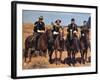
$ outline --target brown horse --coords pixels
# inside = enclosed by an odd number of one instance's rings
[[[66,48],[66,39],[64,35],[64,31],[63,28],[60,28],[59,31],[59,33],[54,41],[53,45],[55,54],[55,59],[56,65],[62,62],[62,59],[61,61],[63,51],[66,50],[67,46]],[[59,59],[57,56],[59,51],[60,55]]]
[[[36,54],[41,56],[45,56],[46,58],[46,54],[47,50],[51,51],[51,54],[53,49],[52,48],[53,38],[51,30],[47,30],[46,32],[42,33],[39,34],[38,39],[36,39],[36,35],[38,34],[31,35],[26,38],[25,43],[25,49],[24,53],[25,63],[27,58],[29,59],[28,63],[29,62],[31,61],[32,53],[38,52]],[[37,40],[37,41],[36,42],[36,40]]]
[[[49,61],[51,64],[52,62],[52,56],[54,48],[53,47],[53,43],[54,39],[53,38],[53,34],[51,29],[47,29],[46,33],[47,35],[47,39],[48,49]]]
[[[88,57],[87,56],[88,50],[90,47],[90,45],[88,37],[84,32],[83,34],[80,38],[80,47],[81,59],[81,63],[85,64],[87,61]]]
[[[35,40],[33,35],[31,35],[27,37],[25,41],[25,45],[24,56],[25,62],[26,62],[27,57],[29,60],[28,62],[30,62],[32,54],[35,50]]]
[[[68,61],[69,59],[68,65],[71,66],[71,63],[74,67],[76,62],[76,57],[75,56],[76,54],[79,50],[79,40],[76,33],[71,33],[73,34],[68,34],[67,39],[68,39],[67,42],[67,47],[68,57]],[[70,29],[70,31],[71,31],[71,30]]]
[[[45,56],[46,58],[46,55],[48,47],[47,41],[47,37],[46,33],[41,33],[39,38],[37,42],[37,49],[39,52],[40,57],[41,56]]]

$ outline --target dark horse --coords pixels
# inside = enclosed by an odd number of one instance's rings
[[[52,55],[54,48],[53,47],[53,43],[54,39],[53,38],[53,34],[51,29],[49,29],[46,31],[47,37],[47,41],[48,47],[47,45],[48,49],[49,61],[51,64],[52,62]]]
[[[35,50],[35,39],[33,35],[31,35],[27,37],[25,41],[25,48],[24,55],[25,61],[26,63],[26,58],[29,58],[29,62],[30,60],[32,55],[31,55]],[[33,39],[34,39],[34,40],[33,41]]]
[[[81,63],[85,64],[86,61],[87,63],[87,56],[88,50],[90,47],[90,42],[88,36],[88,35],[85,31],[81,34],[80,41],[80,47],[81,59]]]
[[[46,57],[46,55],[48,47],[47,41],[47,37],[46,33],[41,33],[39,38],[37,42],[37,46],[36,50],[39,51],[40,56],[42,56]]]
[[[76,60],[75,56],[76,54],[79,50],[79,42],[78,44],[79,41],[77,36],[76,33],[73,33],[69,32],[69,34],[67,36],[67,46],[68,56],[68,60],[69,60],[68,64],[70,67],[72,62],[73,66],[75,66]],[[70,31],[72,31],[71,29]]]
[[[25,61],[26,63],[26,58],[30,59],[28,60],[31,61],[32,53],[36,52],[35,51],[39,52],[40,57],[41,56],[45,56],[47,55],[43,53],[47,53],[46,52],[48,48],[47,40],[47,36],[46,32],[44,33],[40,33],[40,35],[38,39],[38,41],[36,41],[36,36],[35,38],[36,34],[28,36],[25,41],[25,52],[24,53]],[[36,43],[36,42],[37,42],[38,43]],[[37,44],[37,47],[36,45]]]
[[[64,34],[63,28],[60,28],[59,31],[59,33],[55,39],[53,43],[53,51],[55,52],[55,56],[54,63],[55,61],[56,65],[62,63],[62,59],[61,61],[62,55],[62,53],[65,49],[66,51],[67,46],[66,48],[66,39],[64,39],[64,37],[63,32]],[[60,54],[59,59],[57,56],[59,51]]]

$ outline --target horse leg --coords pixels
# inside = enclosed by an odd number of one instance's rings
[[[46,50],[44,50],[42,55],[46,58],[48,51]]]
[[[89,49],[91,52],[91,45],[89,40]]]
[[[71,66],[71,51],[68,50],[68,65]]]
[[[52,58],[53,50],[49,51],[49,61],[51,64]]]
[[[60,63],[63,61],[61,60],[62,58],[62,51],[60,51]]]
[[[72,63],[74,67],[75,65],[75,51],[72,51]]]
[[[85,56],[85,62],[87,62],[87,51],[86,49]]]
[[[42,58],[43,54],[43,53],[40,49],[39,51],[39,54]]]
[[[28,62],[32,61],[31,60],[31,49],[29,47],[28,52],[28,60],[29,58]]]
[[[62,51],[60,50],[58,50],[57,53],[59,52],[59,59],[57,55],[57,64],[60,64],[61,62]]]
[[[57,52],[59,51],[55,50],[55,58],[56,66],[58,64],[57,61]]]
[[[68,51],[68,58],[71,58],[71,51]]]
[[[83,51],[83,64],[85,64],[85,51]]]
[[[48,52],[48,50],[43,51],[45,52],[44,56],[46,59]]]
[[[24,55],[25,59],[24,57],[24,61],[25,63],[28,55],[28,49],[25,49]]]
[[[84,59],[83,50],[81,50],[81,51],[81,62],[82,64]]]
[[[39,55],[39,51],[37,50],[35,51],[37,58]]]

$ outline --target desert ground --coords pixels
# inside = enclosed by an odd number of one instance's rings
[[[50,64],[48,60],[49,60],[48,54],[47,53],[46,57],[36,56],[32,56],[31,61],[32,62],[26,63],[28,62],[24,62],[24,57],[23,59],[22,68],[25,69],[35,69],[40,68],[38,69],[45,68],[54,68],[69,67],[73,67],[72,65],[70,66],[67,64],[62,64],[62,63],[57,65],[54,63],[55,64]],[[24,24],[23,25],[23,32],[22,30],[23,37],[22,44],[23,42],[22,46],[23,44],[23,50],[25,47],[24,42],[25,44],[25,39],[30,35],[32,35],[32,33],[34,26],[32,23],[26,23]],[[77,62],[74,67],[82,67],[87,66],[91,66],[91,63],[81,64]],[[61,57],[62,61],[67,58],[67,51],[63,51],[62,58]],[[76,58],[80,58],[80,52],[79,52],[77,53],[76,54]],[[88,57],[92,56],[91,55],[91,53],[88,49]],[[55,52],[53,52],[52,59],[56,58],[55,57]],[[50,28],[52,26],[50,25],[46,25],[46,28]],[[79,30],[78,36],[79,36],[80,32]],[[58,56],[59,58],[59,54],[60,54],[58,51]]]

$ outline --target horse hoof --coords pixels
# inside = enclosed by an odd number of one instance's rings
[[[85,64],[85,62],[82,63]]]
[[[75,64],[72,65],[75,66]]]
[[[67,64],[70,66],[71,66],[71,64]]]

